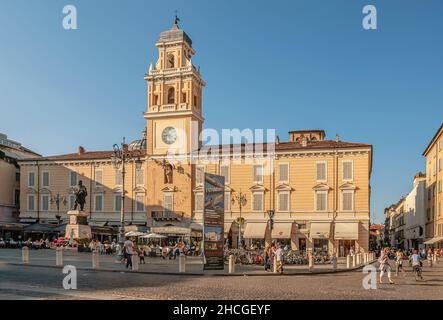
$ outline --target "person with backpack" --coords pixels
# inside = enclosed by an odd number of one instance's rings
[[[390,284],[394,284],[394,283],[391,278],[391,273],[392,269],[389,263],[389,248],[385,248],[383,252],[381,254],[378,261],[380,264],[380,269],[379,267],[380,272],[379,283],[383,285],[383,276],[386,271],[389,281]]]

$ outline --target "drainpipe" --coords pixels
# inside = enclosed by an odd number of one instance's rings
[[[37,165],[37,223],[40,223],[40,171],[39,162],[38,160],[36,161]]]

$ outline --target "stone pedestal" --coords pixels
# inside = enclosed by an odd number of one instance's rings
[[[66,227],[65,236],[68,239],[92,239],[92,234],[90,226],[87,224],[87,220],[88,214],[84,212],[78,211],[70,211],[66,214],[68,214],[70,221]]]

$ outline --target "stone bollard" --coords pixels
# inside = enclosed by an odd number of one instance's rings
[[[138,254],[133,254],[132,257],[132,271],[137,271],[139,270],[140,260]]]
[[[28,264],[29,262],[29,248],[26,246],[25,245],[22,249],[22,260],[23,264]]]
[[[61,247],[57,247],[56,250],[56,266],[63,266],[63,248]]]
[[[273,260],[273,273],[277,273],[277,260],[276,255]]]
[[[357,256],[354,254],[352,257],[352,267],[356,267],[357,263]]]
[[[231,274],[235,273],[235,260],[234,255],[230,255],[229,258],[228,269],[228,273]]]
[[[312,271],[314,268],[314,257],[311,253],[309,256],[309,271]]]
[[[180,254],[179,257],[179,273],[185,273],[186,271],[186,258],[184,254]]]
[[[100,267],[100,257],[98,252],[93,252],[92,255],[92,268],[95,269],[99,269]]]
[[[347,255],[346,260],[346,268],[349,269],[351,268],[351,256],[349,255]]]

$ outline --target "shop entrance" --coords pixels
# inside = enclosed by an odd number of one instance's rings
[[[355,240],[339,240],[339,257],[345,257],[350,254],[351,247],[355,254]]]
[[[313,239],[314,245],[314,253],[319,254],[327,254],[328,252],[329,240],[327,239]]]

